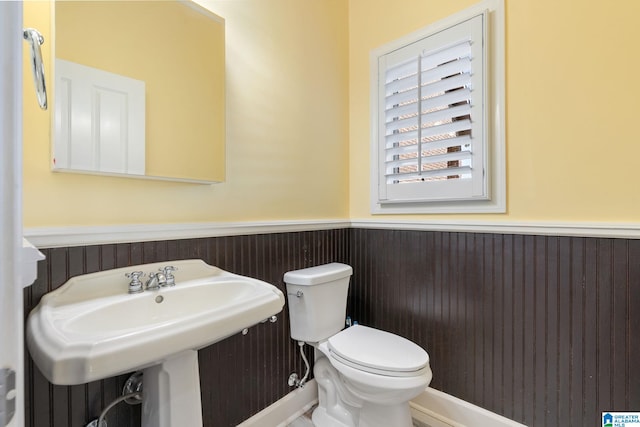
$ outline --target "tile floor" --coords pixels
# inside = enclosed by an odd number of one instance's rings
[[[316,407],[312,408],[306,413],[296,419],[286,427],[313,427],[313,424],[311,420],[311,415],[313,411]],[[414,419],[413,424],[414,427],[431,427],[424,423]]]
[[[288,425],[287,427],[313,427],[313,424],[310,418],[303,416],[301,416]]]
[[[313,427],[313,424],[311,420],[311,415],[313,411],[317,405],[316,405],[310,409],[304,414],[296,419],[291,423],[286,427]]]

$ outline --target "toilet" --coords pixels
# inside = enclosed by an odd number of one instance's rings
[[[313,425],[317,427],[412,427],[409,401],[423,392],[430,382],[432,375],[427,352],[416,344],[395,334],[356,324],[345,329],[346,304],[352,267],[337,262],[288,272],[284,275],[287,291],[291,339],[311,345],[315,348],[314,376],[318,385],[319,404],[312,414]]]

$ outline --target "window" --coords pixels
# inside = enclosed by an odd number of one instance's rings
[[[504,91],[504,56],[502,0],[490,0],[372,52],[372,209],[374,213],[483,212],[505,212],[503,95]]]

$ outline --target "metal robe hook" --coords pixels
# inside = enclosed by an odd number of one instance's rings
[[[41,50],[40,46],[44,43],[44,37],[35,28],[26,28],[23,32],[23,38],[31,45],[31,63],[38,102],[41,109],[46,110],[48,105],[47,101],[46,84]]]

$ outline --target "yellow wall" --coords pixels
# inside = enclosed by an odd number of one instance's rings
[[[637,222],[640,203],[636,173],[640,150],[640,139],[634,125],[638,122],[640,88],[636,83],[640,57],[636,54],[640,31],[637,19],[640,14],[640,2],[631,0],[616,2],[586,2],[575,0],[506,0],[506,101],[508,214],[476,215],[455,215],[454,219],[472,219],[510,221],[572,221]],[[350,0],[349,22],[350,70],[350,214],[352,218],[370,217],[369,208],[369,54],[370,50],[476,3],[471,0]],[[410,219],[440,219],[453,217],[416,215]]]
[[[65,1],[56,3],[55,18],[56,37],[55,57],[145,82],[146,106],[146,152],[145,175],[212,181],[224,181],[224,138],[225,134],[224,71],[225,65],[224,24],[220,18],[203,14],[182,3],[163,1]]]
[[[49,172],[49,114],[37,111],[30,87],[25,101],[25,226],[86,225],[134,223],[369,217],[369,54],[370,50],[473,4],[476,0],[213,0],[215,12],[226,19],[227,34],[227,184],[203,186],[57,174]],[[639,90],[636,75],[640,62],[634,45],[640,38],[640,27],[635,21],[640,14],[640,2],[630,0],[617,3],[539,0],[506,0],[506,65],[508,213],[504,214],[437,216],[392,216],[388,218],[474,219],[504,221],[575,221],[636,222],[640,205],[634,173],[640,151],[635,128]],[[47,5],[27,3],[26,24],[48,29]]]
[[[347,3],[342,0],[239,0],[235,1],[211,0],[213,11],[225,19],[226,28],[227,166],[225,184],[197,185],[71,174],[54,173],[49,170],[50,111],[40,111],[36,105],[29,68],[25,57],[24,152],[24,227],[122,224],[341,218],[348,217],[348,97]],[[25,2],[25,25],[39,28],[46,37],[44,53],[47,74],[51,75],[50,32],[50,6],[48,2]]]

